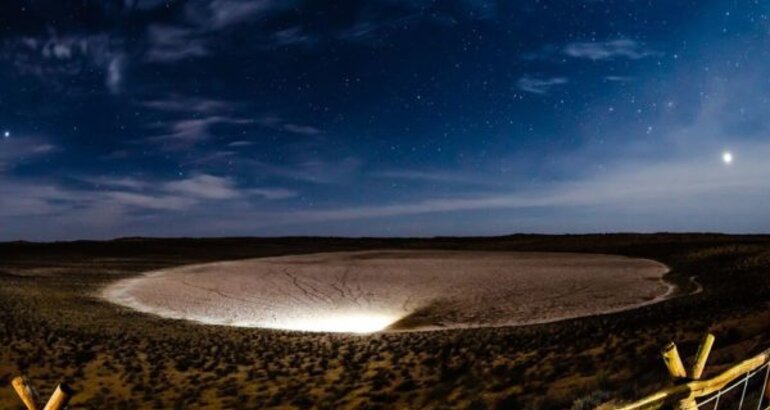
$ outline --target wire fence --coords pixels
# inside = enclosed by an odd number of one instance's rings
[[[741,410],[745,409],[750,410],[770,410],[770,399],[766,399],[768,377],[770,377],[770,363],[767,363],[756,369],[748,372],[739,379],[734,381],[727,386],[708,396],[696,401],[696,408],[700,410],[736,409]]]

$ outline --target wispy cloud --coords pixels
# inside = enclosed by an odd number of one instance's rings
[[[215,125],[244,125],[254,123],[254,120],[246,118],[238,118],[216,115],[199,118],[188,118],[170,121],[167,127],[167,133],[153,136],[146,139],[147,141],[161,143],[182,144],[179,146],[184,147],[192,143],[206,139],[210,136],[210,128]]]
[[[285,179],[303,182],[322,184],[338,184],[347,182],[356,177],[364,163],[358,158],[354,157],[348,157],[338,161],[332,161],[320,159],[313,159],[302,161],[289,165],[277,165],[259,161],[251,161],[250,164],[256,170],[265,174]]]
[[[205,139],[209,136],[211,127],[218,125],[242,125],[255,124],[275,131],[306,136],[314,136],[324,133],[321,129],[314,126],[288,121],[279,116],[262,114],[251,118],[247,116],[253,114],[247,105],[236,102],[218,99],[172,95],[165,98],[145,101],[138,104],[144,107],[153,109],[172,117],[167,122],[166,128],[167,132],[150,138],[153,142],[192,142]],[[234,141],[232,147],[241,147],[252,145],[252,141]]]
[[[46,216],[44,215],[54,216],[65,211],[72,206],[78,207],[80,199],[78,195],[53,183],[42,181],[32,181],[0,175],[0,217]]]
[[[15,177],[0,174],[0,217],[3,223],[0,239],[13,239],[22,236],[29,239],[40,238],[47,239],[60,238],[64,231],[77,231],[80,238],[108,238],[120,235],[161,234],[172,224],[183,232],[209,232],[222,221],[234,224],[236,217],[243,220],[244,216],[265,214],[260,208],[273,201],[287,200],[298,195],[294,189],[272,186],[243,186],[230,177],[199,173],[185,178],[161,180],[151,178],[90,176],[78,178],[81,183],[75,186],[61,181]],[[189,224],[189,217],[193,217],[201,223]]]
[[[123,85],[123,80],[126,61],[125,56],[120,55],[111,58],[107,68],[107,73],[105,82],[109,91],[113,94],[118,94],[122,91]]]
[[[124,53],[124,40],[103,33],[89,34],[59,34],[55,31],[50,31],[33,35],[7,38],[0,45],[0,57],[11,62],[18,72],[24,75],[31,75],[48,84],[63,86],[71,79],[85,72],[96,70],[103,73],[107,90],[114,93],[119,92],[122,86],[127,59]]]
[[[292,198],[297,196],[298,194],[296,191],[284,188],[271,188],[257,188],[249,189],[247,192],[251,195],[262,197],[269,200],[278,200]]]
[[[293,26],[288,28],[279,30],[273,33],[271,36],[273,40],[273,44],[277,46],[300,45],[308,45],[316,43],[317,39],[313,36],[309,34],[300,26]]]
[[[604,80],[609,82],[624,83],[630,82],[634,80],[634,78],[633,77],[625,76],[609,75],[604,77]]]
[[[233,141],[227,144],[227,147],[234,148],[239,148],[251,146],[255,145],[256,144],[252,141],[239,140],[237,141]]]
[[[322,130],[313,126],[300,124],[289,122],[279,117],[271,115],[267,115],[259,119],[258,122],[261,125],[274,130],[296,134],[311,136],[321,134]]]
[[[210,52],[203,38],[197,33],[191,29],[182,27],[165,25],[152,25],[147,28],[147,35],[149,44],[149,48],[145,55],[145,60],[151,62],[169,63],[191,58],[208,56]]]
[[[337,38],[343,40],[371,46],[375,46],[383,44],[384,40],[395,30],[403,30],[403,28],[425,19],[425,14],[421,10],[410,14],[393,18],[380,19],[376,17],[363,18],[352,25],[339,31]]]
[[[287,124],[283,124],[281,128],[286,131],[292,133],[306,135],[316,135],[321,133],[321,130],[317,128],[312,126],[302,125],[290,123],[285,123]]]
[[[199,174],[183,180],[169,182],[163,185],[163,190],[172,193],[181,194],[192,198],[211,199],[229,199],[236,198],[241,196],[241,192],[235,188],[234,183],[231,179],[227,178],[203,174]]]
[[[548,44],[544,45],[538,50],[522,54],[522,59],[529,61],[540,60],[545,60],[560,63],[564,62],[565,58],[578,59],[584,59],[596,61],[608,61],[621,59],[638,60],[650,57],[662,55],[662,53],[646,46],[635,40],[624,38],[615,38],[617,39],[582,41],[578,41],[560,45],[556,44]]]
[[[563,48],[564,54],[570,57],[576,58],[596,60],[608,60],[620,58],[624,58],[636,60],[659,54],[658,52],[646,48],[636,41],[629,39],[622,39],[617,39],[604,41],[576,42],[568,44]]]
[[[544,78],[529,76],[524,76],[519,79],[516,84],[518,88],[524,91],[536,94],[546,94],[554,87],[563,85],[568,83],[568,79],[564,77],[556,77]]]
[[[246,22],[253,19],[258,16],[279,11],[288,9],[294,6],[295,1],[291,0],[198,0],[189,2],[184,10],[189,21],[195,23],[203,30],[217,30]]]
[[[57,182],[41,180],[24,180],[14,177],[0,175],[0,195],[5,191],[17,193],[11,198],[0,199],[0,216],[21,215],[54,215],[73,211],[81,208],[104,209],[123,209],[122,217],[127,217],[126,212],[143,209],[161,211],[193,209],[211,202],[249,201],[253,198],[265,200],[276,200],[290,198],[297,195],[296,191],[287,188],[269,187],[239,186],[233,178],[199,173],[185,178],[173,180],[141,179],[134,177],[115,177],[91,176],[75,178],[86,184],[78,187],[68,186]]]
[[[241,25],[251,24],[254,28],[260,25],[259,19],[290,9],[296,2],[292,0],[192,0],[185,3],[178,21],[153,24],[148,25],[146,30],[147,48],[143,57],[144,61],[155,63],[171,64],[186,60],[205,57],[214,54],[221,44],[217,42],[218,36]],[[308,43],[312,42],[312,37],[297,26],[272,31],[266,28],[256,30],[257,35],[252,39],[251,45],[268,46]]]
[[[198,203],[196,199],[182,196],[157,194],[153,195],[133,192],[107,192],[100,195],[103,200],[110,200],[114,205],[118,205],[122,207],[128,207],[139,208],[149,210],[178,211],[189,208]],[[98,200],[90,205],[98,204]]]
[[[236,103],[218,99],[211,99],[178,95],[171,95],[166,98],[145,101],[140,103],[141,106],[154,109],[165,112],[177,113],[218,114],[235,110],[239,106]]]
[[[0,172],[7,168],[11,168],[19,164],[32,159],[36,159],[47,154],[55,152],[58,148],[54,145],[44,139],[31,137],[10,137],[6,138],[0,135]]]
[[[429,171],[419,170],[386,170],[373,173],[371,175],[377,178],[391,179],[441,184],[477,185],[482,186],[499,185],[499,181],[488,176],[472,174],[465,172],[434,170]]]
[[[75,178],[81,181],[92,185],[97,188],[105,187],[112,188],[122,188],[134,190],[141,190],[149,188],[149,182],[130,177],[112,177],[98,176],[94,177],[90,176]]]

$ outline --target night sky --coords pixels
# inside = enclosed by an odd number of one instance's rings
[[[487,235],[520,232],[712,231],[770,232],[770,1],[449,0],[445,1],[395,0],[318,1],[264,0],[30,0],[2,0],[0,12],[0,240],[51,240],[136,236],[335,235],[374,236]]]

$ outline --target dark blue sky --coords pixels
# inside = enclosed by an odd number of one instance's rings
[[[0,7],[0,239],[71,239],[145,235],[479,235],[521,232],[693,231],[770,232],[770,58],[770,3],[761,1],[482,1],[359,0],[355,1],[201,0],[23,1],[5,0]],[[731,164],[721,160],[727,150],[734,156]]]

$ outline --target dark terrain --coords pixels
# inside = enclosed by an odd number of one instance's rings
[[[718,336],[706,373],[711,374],[770,345],[770,236],[739,236],[700,234],[620,234],[567,236],[518,235],[490,238],[378,239],[299,238],[253,239],[124,239],[106,242],[0,243],[0,409],[22,408],[9,383],[15,375],[27,374],[46,396],[60,380],[69,380],[79,392],[70,407],[101,409],[171,408],[344,408],[584,409],[603,401],[635,398],[669,383],[658,350],[669,340],[676,340],[683,355],[689,360],[706,330]],[[679,285],[680,297],[631,311],[533,326],[361,336],[310,334],[201,325],[157,318],[111,305],[93,297],[108,282],[154,269],[202,262],[305,253],[389,248],[394,249],[434,249],[548,251],[606,253],[654,259],[672,267],[667,279]],[[692,294],[701,285],[704,291]]]

